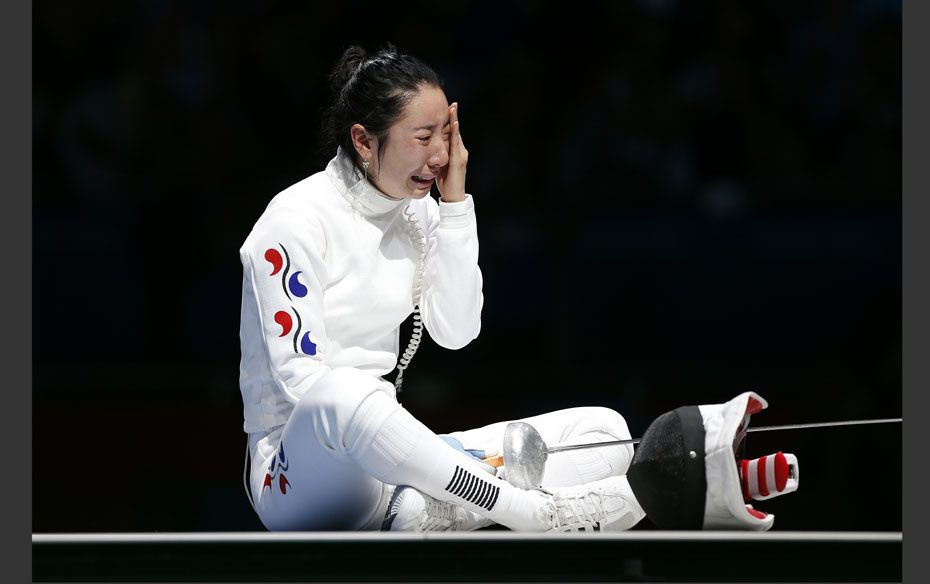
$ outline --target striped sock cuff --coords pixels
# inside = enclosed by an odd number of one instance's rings
[[[447,492],[486,510],[492,510],[498,499],[500,492],[500,487],[493,485],[490,481],[483,479],[457,465],[453,477],[445,488]]]

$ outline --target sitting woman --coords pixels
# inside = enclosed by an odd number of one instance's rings
[[[515,530],[629,529],[644,515],[624,475],[634,452],[628,444],[552,455],[540,489],[523,490],[508,483],[480,458],[501,447],[505,422],[440,437],[398,404],[396,392],[425,329],[441,347],[460,349],[478,336],[483,299],[474,200],[464,189],[468,156],[461,137],[457,103],[449,105],[438,75],[421,61],[390,48],[371,55],[354,46],[343,54],[332,75],[334,98],[325,118],[325,129],[336,154],[325,169],[287,188],[272,199],[239,250],[243,269],[240,383],[248,442],[246,488],[256,513],[268,530],[395,530],[474,529],[496,523]],[[557,411],[527,419],[548,443],[597,442],[631,437],[623,417],[608,408],[592,407]],[[400,325],[414,313],[414,334],[398,363]],[[394,385],[381,378],[396,367],[399,371]],[[441,196],[439,202],[429,196],[434,182]]]

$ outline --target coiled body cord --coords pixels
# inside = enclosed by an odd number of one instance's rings
[[[417,256],[413,280],[412,292],[414,308],[413,313],[413,329],[408,345],[399,359],[397,369],[398,373],[394,383],[395,388],[398,393],[402,390],[403,375],[404,371],[409,365],[420,344],[422,338],[423,324],[419,306],[424,272],[426,251],[425,238],[409,205],[403,209],[405,226]]]

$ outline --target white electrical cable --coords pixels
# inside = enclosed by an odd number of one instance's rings
[[[419,346],[422,337],[423,325],[419,304],[420,303],[426,251],[425,238],[414,214],[408,205],[403,209],[406,229],[417,256],[416,265],[413,278],[412,293],[414,309],[413,314],[413,328],[409,342],[399,360],[397,368],[398,373],[394,383],[397,392],[402,391],[403,373],[410,363]]]

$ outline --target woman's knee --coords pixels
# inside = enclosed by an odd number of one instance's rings
[[[612,409],[604,407],[592,407],[589,414],[600,421],[596,431],[601,435],[605,434],[617,440],[630,440],[631,435],[626,422],[622,415]],[[612,469],[612,474],[622,474],[626,472],[633,457],[634,450],[632,445],[628,444],[601,448],[599,453],[610,465]]]
[[[346,435],[359,419],[360,412],[365,409],[363,405],[371,401],[369,398],[376,393],[388,393],[392,387],[389,383],[355,369],[349,368],[336,368],[323,377],[302,395],[292,414],[291,423],[308,424],[312,426],[320,439],[332,447],[341,450]],[[390,396],[386,395],[389,401],[396,404]]]
[[[598,406],[594,406],[589,408],[593,417],[595,417],[601,421],[602,429],[614,436],[619,440],[631,439],[631,434],[627,424],[623,416],[618,412],[610,408]]]
[[[318,380],[315,384],[300,397],[298,407],[311,410],[327,411],[339,416],[351,416],[373,391],[384,391],[391,384],[353,368],[335,368]]]
[[[606,435],[618,440],[623,440],[631,438],[627,423],[621,414],[610,408],[599,406],[584,406],[559,411],[564,421],[566,416],[569,430],[568,435],[572,437],[594,433],[601,435]]]

